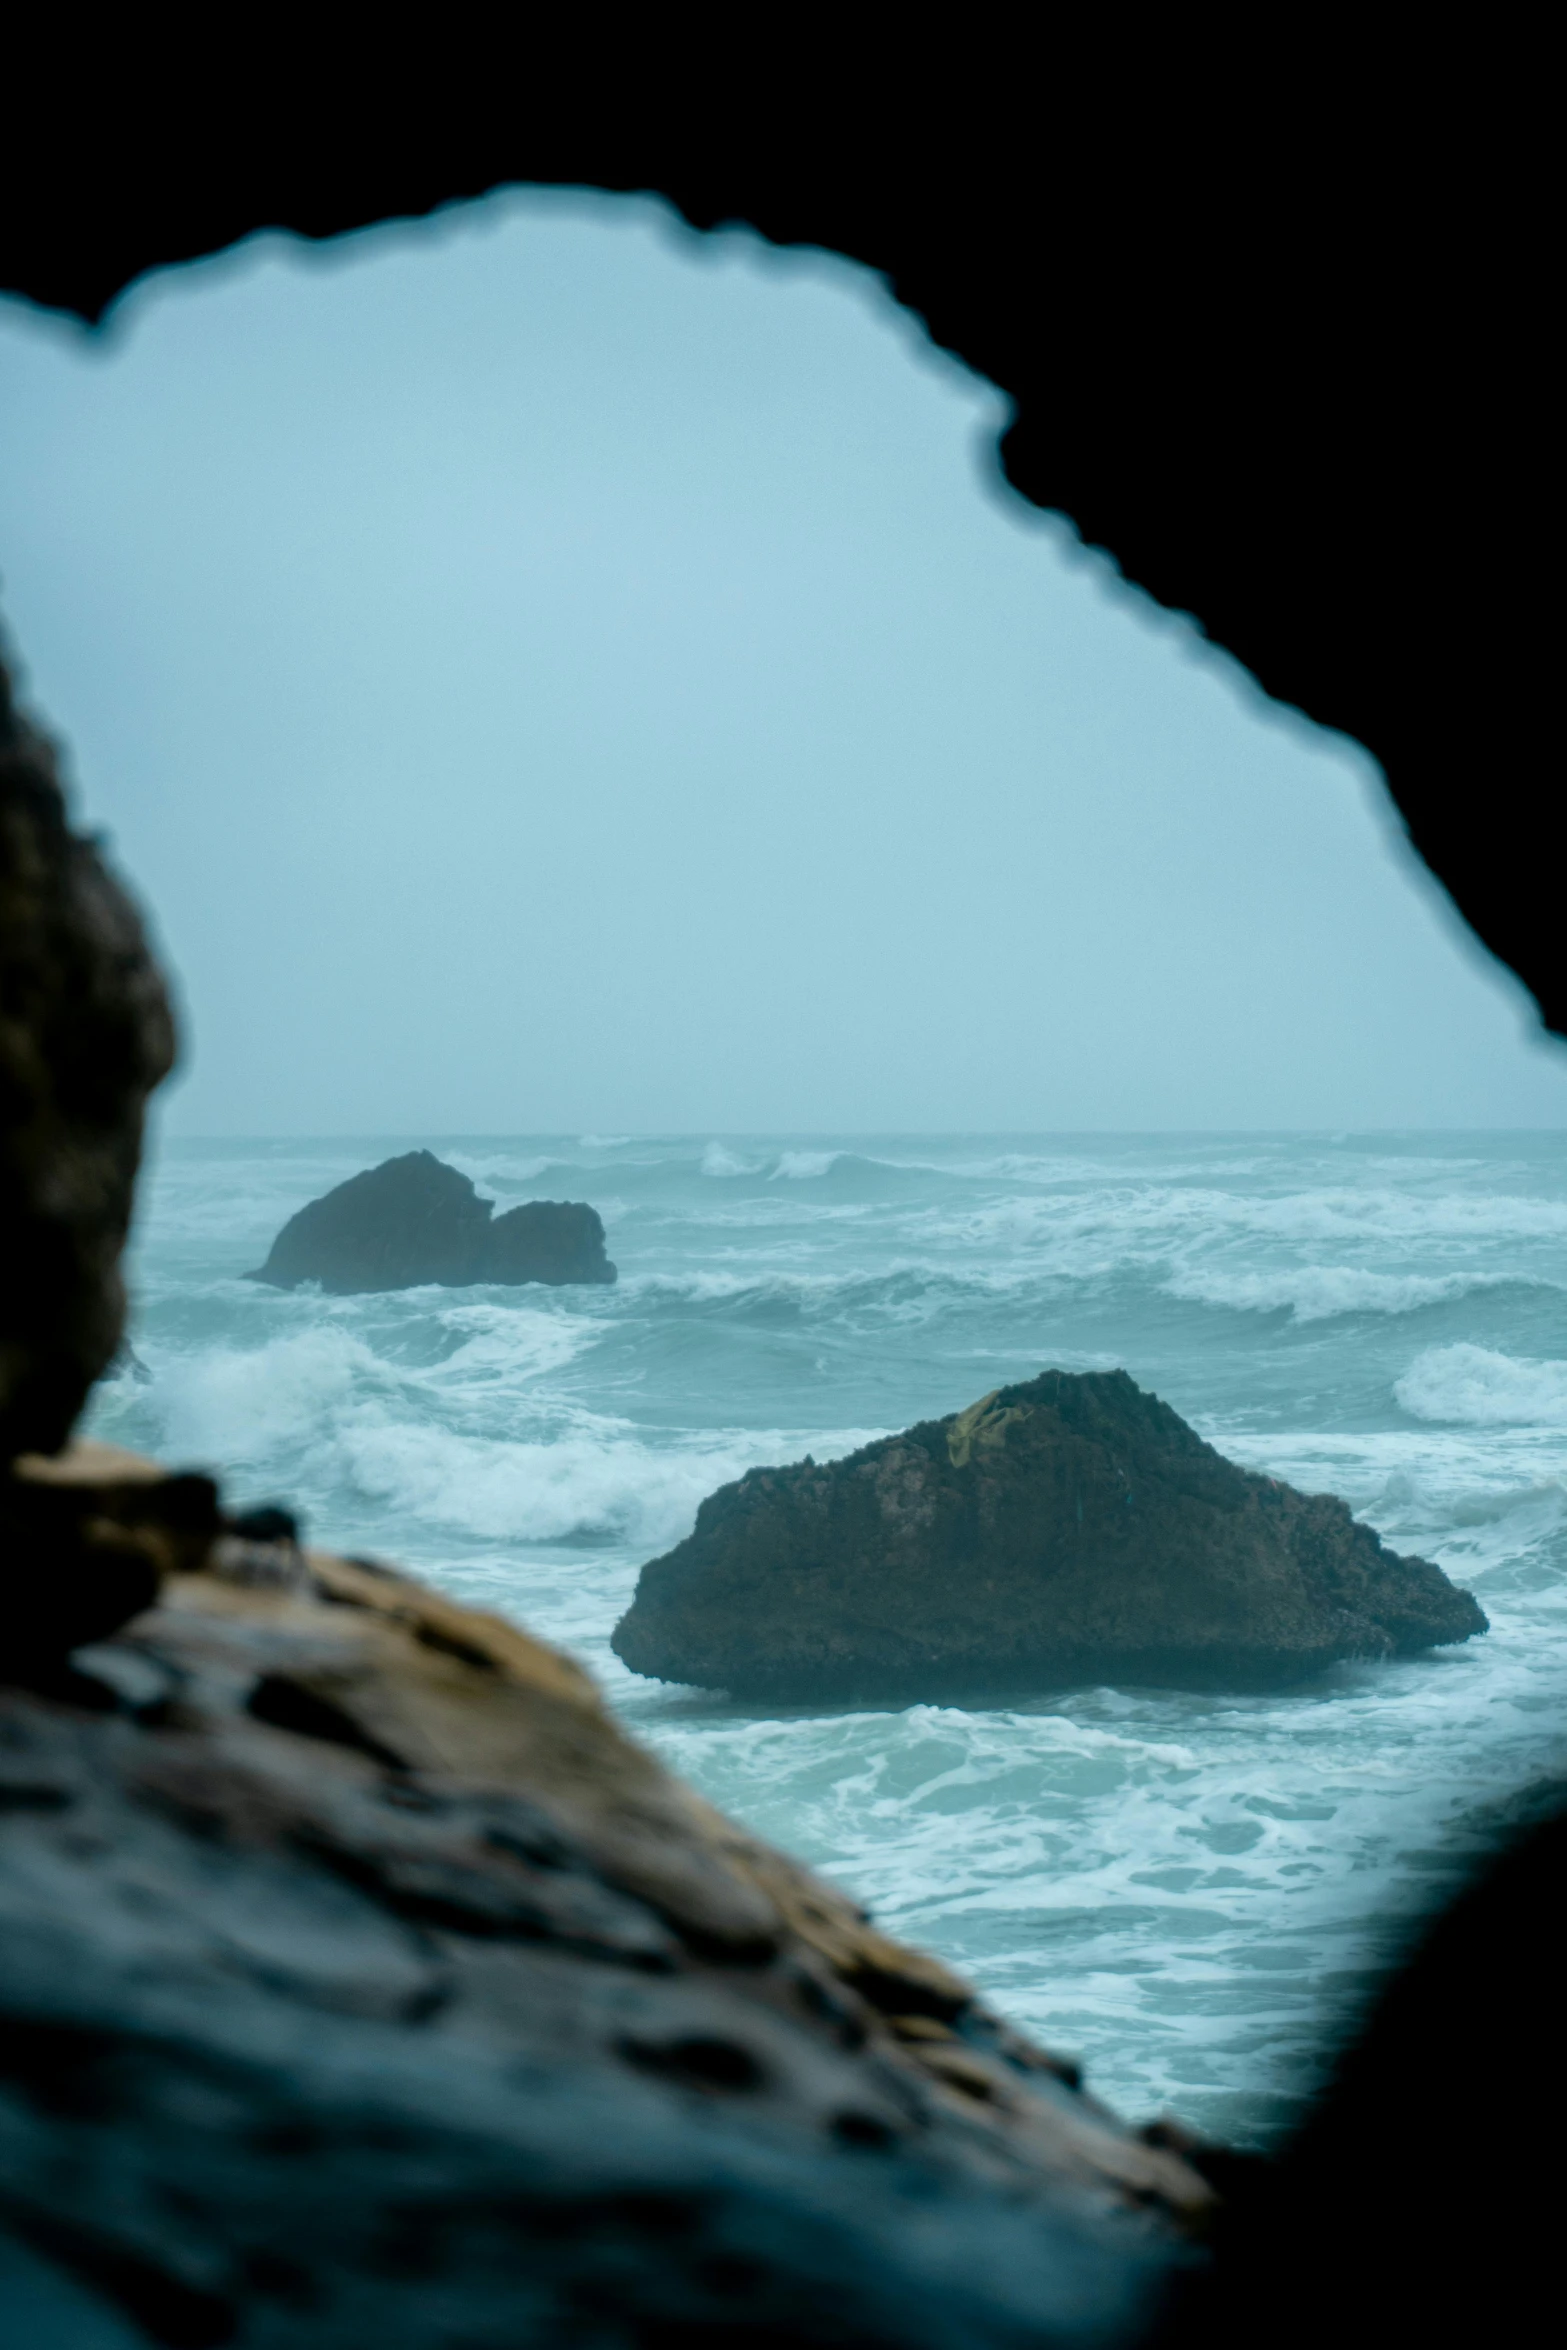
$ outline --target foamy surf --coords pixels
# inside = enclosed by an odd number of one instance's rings
[[[292,1498],[325,1542],[405,1561],[479,1603],[506,1609],[585,1658],[633,1725],[715,1799],[850,1882],[890,1925],[940,1949],[1031,2028],[1085,2056],[1093,2081],[1129,2111],[1170,2105],[1199,2126],[1258,2140],[1295,2111],[1330,2034],[1482,1832],[1488,1808],[1567,1763],[1567,1147],[1556,1137],[1343,1138],[621,1137],[421,1137],[498,1197],[580,1197],[601,1208],[622,1279],[605,1291],[424,1291],[351,1299],[264,1292],[240,1278],[297,1206],[410,1139],[173,1147],[155,1172],[136,1245],[134,1345],[153,1377],[106,1380],[92,1411],[97,1430],[178,1460],[222,1464],[239,1499]],[[1317,1689],[1266,1702],[1105,1690],[1042,1692],[1031,1706],[751,1718],[715,1697],[631,1679],[607,1647],[642,1563],[685,1535],[705,1494],[756,1464],[845,1453],[879,1433],[955,1408],[1049,1363],[1076,1370],[1122,1364],[1242,1463],[1344,1496],[1397,1547],[1434,1558],[1481,1597],[1494,1629],[1468,1648],[1388,1668],[1344,1668]]]
[[[1395,1384],[1396,1398],[1404,1410],[1425,1421],[1448,1421],[1500,1428],[1519,1425],[1567,1429],[1567,1360],[1521,1360],[1491,1348],[1461,1342],[1425,1350]]]
[[[1289,1312],[1296,1322],[1307,1323],[1345,1315],[1374,1314],[1405,1315],[1465,1297],[1477,1290],[1508,1285],[1509,1276],[1465,1272],[1437,1275],[1381,1273],[1364,1266],[1307,1265],[1283,1270],[1230,1272],[1188,1269],[1173,1274],[1163,1285],[1176,1298],[1243,1312]]]

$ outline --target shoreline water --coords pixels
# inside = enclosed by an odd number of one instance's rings
[[[1126,2112],[1169,2108],[1215,2134],[1262,2142],[1298,2108],[1331,2037],[1482,1833],[1486,1816],[1567,1766],[1567,1135],[447,1138],[163,1145],[132,1252],[133,1342],[152,1379],[106,1381],[89,1413],[92,1431],[178,1460],[221,1464],[237,1500],[297,1500],[320,1541],[393,1558],[573,1649],[600,1677],[625,1721],[719,1803],[849,1884],[895,1932],[931,1945],[1048,2042],[1083,2054],[1092,2084]],[[1057,1691],[1021,1707],[763,1716],[626,1674],[606,1645],[642,1562],[683,1535],[703,1494],[756,1463],[838,1453],[1045,1366],[1129,1369],[1235,1460],[1345,1498],[1396,1547],[1434,1558],[1482,1599],[1494,1630],[1471,1647],[1387,1667],[1347,1667],[1288,1698],[1214,1699],[1147,1691]],[[258,1291],[239,1278],[293,1208],[410,1140],[429,1144],[498,1200],[577,1197],[601,1209],[622,1280],[610,1290],[416,1291],[354,1300]]]

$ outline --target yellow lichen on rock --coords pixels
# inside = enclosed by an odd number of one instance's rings
[[[1001,1392],[995,1389],[952,1418],[947,1425],[947,1449],[952,1466],[959,1468],[969,1465],[975,1446],[997,1447],[1005,1443],[1007,1428],[1031,1417],[1028,1407],[1020,1405],[998,1406],[997,1399]]]

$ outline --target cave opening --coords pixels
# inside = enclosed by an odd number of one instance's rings
[[[1265,2140],[1301,2107],[1329,2025],[1353,2009],[1428,1895],[1432,1846],[1456,1869],[1504,1789],[1555,1766],[1566,1376],[1552,1328],[1563,1279],[1562,1062],[1515,981],[1476,950],[1404,843],[1368,753],[1266,702],[1235,663],[1004,487],[995,459],[1004,399],[932,348],[857,264],[685,231],[653,200],[529,194],[307,253],[276,237],[144,285],[99,347],[12,307],[4,317],[6,606],[36,701],[72,744],[83,807],[151,900],[187,997],[187,1069],[169,1098],[135,1262],[135,1356],[95,1396],[96,1431],[287,1495],[336,1546],[397,1557],[580,1651],[648,1738],[731,1810],[864,1890],[1138,2112],[1161,2101],[1228,2138]],[[1495,1633],[1473,1656],[1343,1674],[1328,1693],[1230,1705],[1097,1689],[1026,1706],[772,1719],[630,1683],[605,1645],[640,1563],[679,1538],[705,1492],[765,1461],[834,1458],[895,1426],[960,1407],[1040,1365],[1132,1368],[1234,1457],[1350,1504],[1484,1591]],[[310,1192],[411,1141],[433,1146],[507,1206],[564,1189],[601,1205],[622,1274],[614,1295],[342,1302],[241,1290],[238,1275]]]

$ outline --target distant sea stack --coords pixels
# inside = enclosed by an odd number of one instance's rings
[[[596,1210],[584,1204],[534,1201],[495,1216],[494,1202],[479,1197],[471,1180],[423,1149],[394,1158],[351,1178],[297,1212],[280,1231],[263,1266],[247,1277],[283,1289],[313,1280],[334,1295],[389,1291],[424,1285],[606,1284],[616,1281],[616,1267],[606,1258],[604,1226]]]
[[[690,1538],[643,1568],[633,1604],[613,1634],[614,1651],[637,1673],[779,1703],[959,1701],[1038,1692],[1090,1682],[1243,1690],[1296,1683],[1340,1660],[1404,1657],[1486,1631],[1485,1614],[1433,1564],[1394,1554],[1335,1497],[1311,1496],[1230,1463],[1124,1372],[1082,1375],[1048,1371],[943,1420],[925,1422],[832,1464],[753,1471],[704,1500]]]

